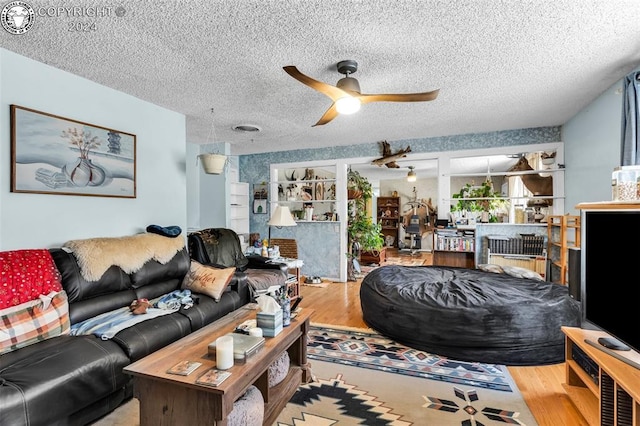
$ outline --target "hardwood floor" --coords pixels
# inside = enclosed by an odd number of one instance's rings
[[[520,367],[507,367],[530,409],[540,426],[581,426],[587,424],[567,396],[562,386],[565,380],[565,365],[564,363],[548,366]],[[330,283],[326,288],[321,288],[301,285],[301,293],[304,299],[299,306],[314,309],[315,313],[311,319],[312,323],[319,323],[330,324],[361,328],[367,327],[362,318],[359,295],[360,285],[360,280],[356,282],[338,283]],[[425,253],[426,260],[425,264],[430,264],[430,253]],[[391,256],[398,256],[397,252],[392,252]]]

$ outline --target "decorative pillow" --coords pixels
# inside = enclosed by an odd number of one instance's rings
[[[0,311],[0,350],[0,355],[59,335],[70,334],[70,324],[66,291],[59,292],[52,292],[47,295],[41,295],[38,299],[5,309]]]
[[[522,267],[510,266],[502,266],[502,268],[506,274],[516,277],[520,278],[535,279],[533,280],[546,281],[540,274],[536,272]]]
[[[191,290],[193,292],[202,293],[212,297],[217,303],[220,299],[222,294],[229,284],[235,272],[236,268],[232,267],[220,269],[200,264],[198,261],[191,260],[190,270],[183,279],[182,288]]]
[[[478,269],[479,269],[486,272],[497,273],[504,273],[504,272],[503,268],[499,265],[493,264],[478,264]]]
[[[46,295],[52,292],[58,292],[62,290],[60,273],[56,267],[49,251],[45,249],[29,249],[0,252],[0,298],[0,310],[35,300],[41,295]]]

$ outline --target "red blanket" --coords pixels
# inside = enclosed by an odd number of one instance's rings
[[[61,281],[61,276],[48,250],[44,249],[30,249],[26,250],[6,251],[0,253],[0,309],[11,307],[36,299],[41,295],[46,295],[53,291],[58,292],[62,290]]]

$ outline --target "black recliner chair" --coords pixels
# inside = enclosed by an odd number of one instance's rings
[[[215,267],[224,268],[235,266],[237,275],[246,279],[250,288],[252,300],[261,294],[266,293],[269,288],[273,286],[284,287],[287,277],[287,264],[273,262],[269,259],[258,255],[252,255],[246,256],[242,251],[239,238],[235,231],[225,228],[207,228],[202,230],[192,232],[188,234],[188,249],[191,258],[199,263]]]

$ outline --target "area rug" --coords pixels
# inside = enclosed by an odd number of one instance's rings
[[[311,383],[301,386],[278,418],[277,426],[326,425],[451,425],[472,426],[510,424],[533,426],[537,424],[506,368],[500,365],[463,362],[439,357],[435,355],[409,348],[372,332],[313,325],[308,334],[308,355],[315,380]]]
[[[391,426],[426,425],[449,426],[482,426],[510,424],[528,426],[538,426],[506,368],[500,365],[463,362],[444,358],[401,345],[370,330],[313,324],[308,334],[308,357],[314,379],[311,383],[300,386],[278,418],[274,426],[323,426],[344,425]],[[93,425],[96,426],[139,426],[138,401],[133,399]]]

